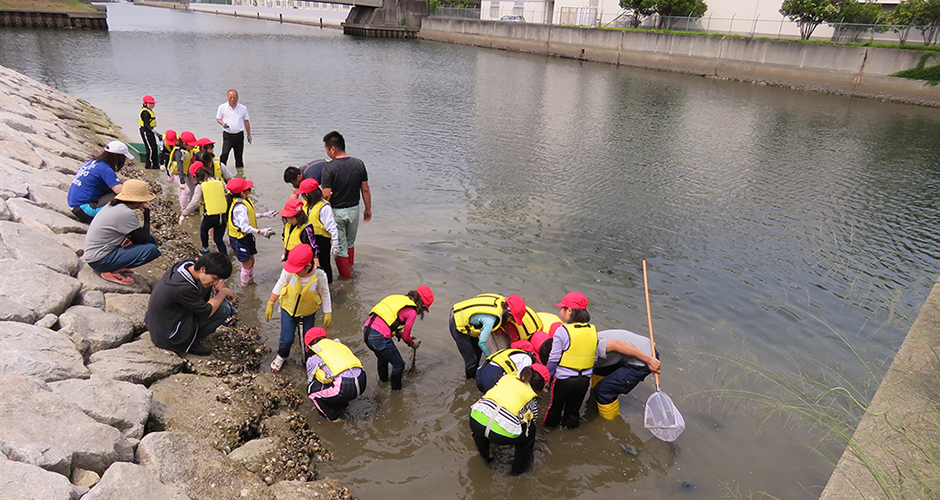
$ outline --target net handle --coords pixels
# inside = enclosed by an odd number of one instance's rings
[[[642,262],[644,288],[648,320],[652,357],[656,354],[652,321],[647,272],[646,260],[644,259]],[[654,374],[655,380],[656,390],[660,391],[659,374]]]

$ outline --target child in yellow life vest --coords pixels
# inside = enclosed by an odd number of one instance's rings
[[[306,363],[308,397],[312,400],[319,413],[331,421],[338,421],[340,412],[348,406],[349,402],[358,397],[366,388],[367,378],[360,361],[347,346],[339,342],[326,338],[327,334],[322,327],[313,327],[305,333],[304,340],[308,355]]]
[[[200,161],[209,169],[213,176],[226,182],[235,176],[214,154],[214,142],[207,138],[202,138],[197,141],[196,145],[199,149],[198,153],[194,153],[194,159]]]
[[[189,169],[193,160],[192,151],[196,144],[196,139],[193,133],[188,131],[183,131],[179,137],[179,144],[174,150],[170,162],[169,169],[171,176],[170,180],[174,182],[178,181],[178,197],[181,209],[187,206],[192,195],[195,183],[189,174]]]
[[[332,256],[335,256],[338,250],[338,229],[331,206],[323,197],[322,191],[317,180],[312,178],[302,180],[295,192],[303,201],[304,211],[312,228],[317,248],[317,255],[322,269],[326,272],[329,282],[333,283]]]
[[[155,115],[153,110],[156,103],[155,99],[149,95],[145,95],[142,99],[142,106],[139,118],[140,128],[140,135],[145,147],[145,169],[159,169],[159,152],[155,134],[156,120]]]
[[[242,269],[240,273],[240,282],[243,287],[248,286],[253,276],[253,270],[255,261],[254,256],[257,252],[254,235],[259,234],[267,238],[271,237],[274,233],[273,229],[269,228],[258,229],[254,204],[248,197],[253,185],[252,181],[240,178],[232,178],[225,186],[230,191],[227,216],[227,232],[229,236],[229,242],[238,261],[242,263]],[[260,214],[265,217],[268,214]]]
[[[556,306],[560,308],[559,316],[564,323],[556,328],[552,339],[547,367],[553,378],[551,386],[551,400],[545,415],[544,424],[548,427],[556,427],[560,424],[569,429],[573,429],[579,426],[581,405],[589,388],[595,362],[598,339],[596,326],[589,324],[590,315],[586,309],[589,300],[580,292],[568,292]]]
[[[377,370],[380,381],[385,382],[389,380],[388,365],[392,364],[391,383],[392,390],[401,390],[405,364],[392,338],[398,336],[410,347],[417,348],[421,343],[410,336],[415,319],[419,316],[423,319],[425,313],[433,302],[434,296],[430,288],[422,285],[415,290],[410,291],[403,295],[391,295],[385,298],[371,310],[363,328],[363,339],[367,347],[374,352],[377,358]]]
[[[267,322],[272,318],[274,304],[279,300],[281,308],[281,323],[280,336],[277,354],[271,364],[272,371],[278,372],[288,356],[295,337],[295,331],[298,325],[302,325],[301,331],[306,331],[314,327],[315,313],[322,307],[324,315],[323,325],[328,328],[331,323],[331,297],[326,277],[322,270],[317,268],[312,248],[308,245],[298,245],[290,254],[281,274],[273,289],[265,311],[265,318]]]
[[[298,199],[290,199],[285,204],[284,208],[280,213],[284,224],[283,241],[284,249],[281,260],[286,261],[290,251],[298,245],[302,244],[311,246],[314,251],[314,258],[318,265],[322,262],[317,255],[317,250],[312,227],[308,223],[306,214],[303,210],[303,202]]]
[[[465,375],[467,379],[475,378],[481,357],[490,355],[487,342],[492,332],[501,328],[510,321],[518,325],[522,323],[526,308],[524,300],[518,295],[503,296],[490,293],[485,293],[457,303],[453,307],[449,323],[449,329],[465,365]]]
[[[177,144],[177,135],[175,131],[171,129],[167,129],[163,137],[163,144],[159,159],[160,165],[165,168],[169,163],[172,150]]]
[[[202,246],[200,250],[200,254],[208,254],[209,231],[213,230],[214,240],[220,254],[227,256],[227,248],[224,242],[225,229],[225,216],[227,208],[227,202],[224,184],[218,179],[212,176],[207,168],[199,161],[194,161],[190,167],[190,172],[196,182],[191,201],[182,211],[180,222],[200,207],[203,215],[200,227],[200,237]]]
[[[546,367],[540,364],[534,364],[521,370],[518,377],[512,374],[506,374],[471,407],[469,423],[474,441],[482,458],[488,463],[492,461],[489,451],[490,444],[515,446],[514,460],[511,469],[511,475],[515,476],[524,473],[532,456],[536,435],[536,422],[538,418],[538,394],[544,387],[549,376]]]

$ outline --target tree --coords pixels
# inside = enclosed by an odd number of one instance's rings
[[[660,17],[660,28],[667,28],[671,26],[673,17],[684,17],[688,18],[693,17],[698,18],[702,17],[707,10],[707,4],[702,0],[656,0],[654,10]]]
[[[655,8],[656,0],[620,0],[620,6],[629,12],[631,17],[630,24],[632,28],[638,28],[642,23],[645,18],[655,13]]]
[[[832,41],[841,41],[844,37],[848,37],[848,41],[855,42],[874,25],[881,19],[881,6],[868,0],[863,3],[856,0],[834,0],[833,5],[837,10],[825,21],[834,28]]]
[[[892,31],[898,36],[900,45],[904,45],[907,41],[911,29],[917,16],[917,6],[918,2],[905,1],[896,6],[891,12],[888,17],[888,21],[892,26]]]
[[[779,12],[792,21],[797,22],[801,35],[801,39],[808,40],[817,26],[828,19],[837,12],[837,8],[833,4],[832,0],[784,0]]]
[[[906,41],[907,33],[911,26],[915,27],[921,32],[925,45],[933,45],[937,40],[937,35],[940,30],[940,0],[906,0],[898,5],[891,13],[888,21],[896,26],[892,29],[897,33],[902,44]]]

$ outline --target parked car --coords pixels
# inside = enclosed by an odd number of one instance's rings
[[[523,23],[526,22],[523,16],[517,15],[505,15],[500,18],[500,21],[513,22],[519,22]]]

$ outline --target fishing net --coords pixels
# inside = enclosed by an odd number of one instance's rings
[[[648,397],[645,411],[644,426],[656,437],[666,442],[674,442],[685,429],[685,423],[681,414],[674,404],[669,396],[663,392],[658,390]]]

